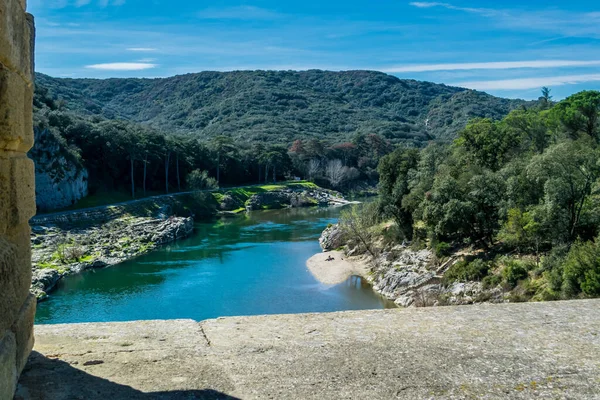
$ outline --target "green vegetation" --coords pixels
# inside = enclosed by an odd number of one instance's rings
[[[89,174],[88,184],[91,195],[101,199],[112,196],[104,193],[129,193],[129,198],[192,189],[262,182],[276,182],[287,178],[301,177],[334,189],[361,191],[378,181],[377,165],[380,158],[392,151],[395,144],[417,148],[433,138],[444,141],[454,138],[470,117],[499,118],[527,102],[501,99],[481,93],[424,82],[400,79],[381,73],[364,71],[338,72],[313,71],[299,72],[246,71],[226,73],[207,72],[164,79],[119,79],[103,80],[81,79],[55,79],[38,73],[34,101],[34,118],[37,141],[29,156],[36,160],[48,159],[48,140],[56,143],[55,149],[75,168],[85,168]],[[55,177],[59,181],[64,170],[57,167]],[[105,205],[108,201],[86,202]]]
[[[487,118],[472,119],[451,145],[433,143],[421,150],[400,147],[380,160],[378,171],[381,178],[378,212],[380,220],[393,220],[398,229],[400,240],[412,240],[415,245],[426,243],[439,256],[445,255],[450,248],[468,248],[485,250],[479,256],[455,264],[445,273],[445,283],[482,280],[487,288],[502,284],[505,290],[511,290],[514,301],[600,296],[600,147],[600,92],[586,91],[574,95],[556,104],[551,102],[548,93],[533,107],[514,110],[500,121]],[[495,259],[493,255],[511,253],[510,257]]]

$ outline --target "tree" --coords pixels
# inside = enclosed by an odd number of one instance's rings
[[[329,179],[331,185],[336,188],[340,186],[343,181],[345,177],[345,168],[341,160],[337,159],[335,160],[330,160],[327,164],[325,170],[326,177]]]
[[[419,154],[417,150],[413,149],[397,149],[392,153],[383,157],[380,161],[378,169],[380,180],[379,193],[381,197],[381,203],[384,213],[394,219],[400,230],[407,239],[412,239],[412,227],[413,223],[412,214],[403,204],[404,197],[409,194],[410,190],[409,185],[409,174],[417,167],[419,159]]]
[[[549,218],[553,219],[555,233],[563,232],[562,238],[573,240],[577,237],[577,230],[582,219],[582,215],[586,210],[587,202],[591,196],[594,183],[600,176],[600,167],[598,163],[598,153],[587,139],[560,143],[550,148],[544,153],[533,158],[527,169],[528,174],[536,181],[544,186],[544,202]]]
[[[505,129],[503,125],[495,122],[490,119],[475,119],[469,123],[465,129],[459,133],[459,137],[456,143],[460,146],[463,146],[472,156],[475,162],[479,165],[490,169],[496,172],[506,161],[510,155],[510,151],[518,147],[520,143],[518,134],[517,136],[513,130]]]
[[[542,105],[542,109],[547,109],[551,107],[552,103],[552,97],[554,97],[550,95],[551,91],[548,87],[542,87],[542,95],[539,99]]]
[[[374,259],[378,256],[371,244],[371,228],[378,222],[377,211],[377,203],[368,203],[361,206],[353,206],[346,210],[342,211],[340,218],[340,227],[345,236],[358,240],[359,242]]]
[[[352,157],[355,152],[357,148],[354,144],[349,142],[348,142],[337,144],[333,146],[332,145],[332,149],[337,152],[341,154],[344,167],[348,165],[348,160]]]
[[[595,139],[596,141],[600,141],[598,130],[598,126],[600,111],[600,91],[583,91],[569,97],[555,106],[552,112],[555,113],[572,138],[576,139],[580,133],[584,133]]]
[[[210,177],[207,171],[203,171],[196,169],[189,173],[186,179],[188,187],[193,190],[207,190],[216,189],[219,187],[217,182],[214,178]]]
[[[308,164],[308,168],[307,168],[309,180],[314,180],[314,179],[319,172],[321,167],[321,161],[318,159],[314,158],[309,160]]]
[[[232,138],[228,136],[221,135],[215,137],[211,142],[211,146],[213,150],[217,156],[216,163],[217,177],[217,181],[220,185],[221,177],[221,170],[223,163],[235,153],[236,153],[236,148]]]

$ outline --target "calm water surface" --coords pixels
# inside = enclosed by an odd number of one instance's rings
[[[368,284],[356,276],[339,285],[323,285],[315,280],[305,266],[306,260],[320,250],[317,239],[327,224],[336,222],[340,208],[313,208],[254,212],[244,217],[197,224],[195,236],[114,267],[91,271],[63,279],[48,301],[38,304],[36,323],[61,323],[188,318],[198,320],[223,316],[315,312],[384,308],[392,305],[374,293]]]

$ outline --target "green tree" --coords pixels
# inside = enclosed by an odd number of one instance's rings
[[[392,153],[382,158],[379,163],[378,170],[380,177],[379,192],[381,197],[380,201],[384,214],[393,218],[401,231],[408,240],[412,239],[413,230],[412,227],[413,223],[412,214],[407,208],[403,206],[403,198],[410,192],[409,181],[409,177],[412,170],[416,169],[419,161],[419,154],[417,150],[413,149],[397,149]]]
[[[481,166],[496,171],[506,162],[510,155],[512,150],[520,145],[519,137],[513,130],[507,129],[502,125],[489,119],[475,119],[469,123],[465,129],[459,133],[459,137],[456,142],[459,146],[463,146],[473,158],[476,163]]]

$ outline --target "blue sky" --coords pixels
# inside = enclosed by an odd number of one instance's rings
[[[537,98],[542,85],[551,87],[555,98],[559,99],[584,89],[600,90],[600,6],[596,1],[532,0],[524,1],[506,0],[501,2],[452,0],[441,2],[390,0],[303,0],[220,1],[184,0],[28,0],[28,10],[36,16],[37,32],[36,62],[38,71],[57,77],[163,77],[206,70],[220,71],[257,69],[300,70],[315,68],[331,70],[366,69],[382,71],[400,77],[443,83],[481,90],[503,97]]]

